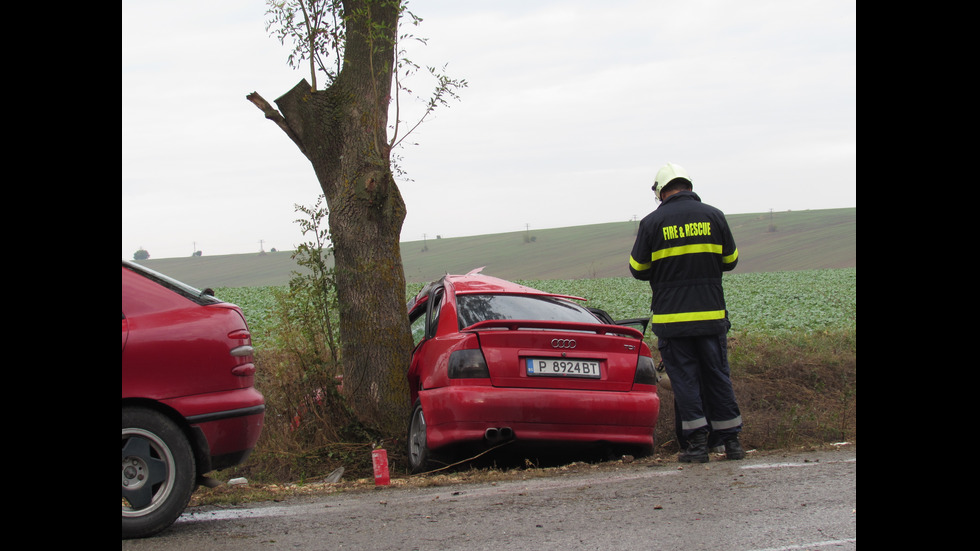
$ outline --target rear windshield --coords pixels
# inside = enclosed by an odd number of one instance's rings
[[[474,294],[472,295],[458,295],[457,300],[459,323],[461,329],[482,321],[491,320],[538,320],[598,323],[598,319],[586,309],[578,305],[563,299],[517,295],[485,294]]]
[[[165,275],[140,265],[134,263],[123,261],[123,267],[141,275],[201,305],[206,305],[224,302],[214,297],[210,292],[203,291]]]

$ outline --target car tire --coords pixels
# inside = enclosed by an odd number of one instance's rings
[[[196,466],[193,451],[187,438],[178,425],[161,413],[143,408],[122,408],[122,535],[124,539],[151,536],[169,527],[184,510],[196,486]]]
[[[407,441],[408,443],[408,460],[411,473],[416,474],[427,471],[431,468],[432,464],[433,455],[427,444],[426,427],[425,418],[421,404],[418,400],[414,407],[410,418]]]

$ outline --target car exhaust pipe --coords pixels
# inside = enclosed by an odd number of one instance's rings
[[[514,438],[513,430],[509,427],[495,428],[491,427],[491,428],[486,429],[484,437],[488,443],[493,444],[510,440]]]
[[[484,437],[487,442],[494,444],[500,440],[500,431],[496,428],[487,428]]]

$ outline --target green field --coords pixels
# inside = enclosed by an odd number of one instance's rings
[[[740,252],[738,269],[722,277],[732,326],[729,343],[734,385],[747,426],[740,437],[747,449],[777,449],[824,442],[854,441],[856,437],[856,208],[729,216]],[[649,316],[650,287],[628,275],[627,260],[634,237],[635,221],[578,227],[403,243],[402,252],[407,279],[406,300],[428,282],[448,272],[461,273],[484,265],[486,273],[546,291],[588,298],[586,305],[603,309],[617,319]],[[218,297],[241,306],[248,320],[257,354],[258,372],[269,378],[280,367],[281,331],[276,317],[275,292],[286,287],[290,272],[296,268],[288,252],[264,254],[151,260],[142,263],[200,288],[212,287]],[[295,400],[282,389],[293,388],[279,381],[258,380],[269,406],[262,440],[250,460],[249,477],[279,482],[304,478],[313,472],[326,474],[341,466],[370,477],[369,454],[350,455],[346,441],[315,446],[303,443],[287,424],[273,422]],[[658,388],[664,404],[655,437],[658,453],[676,453],[673,424],[673,394],[669,384]],[[391,465],[404,464],[402,446],[396,445],[389,450]],[[651,331],[645,337],[658,357]]]
[[[779,333],[785,331],[813,331],[854,328],[856,324],[856,208],[728,215],[740,251],[739,266],[723,278],[734,331]],[[626,263],[635,235],[637,222],[620,222],[594,225],[466,237],[429,239],[402,243],[402,257],[408,283],[405,297],[411,297],[425,283],[448,273],[463,273],[485,265],[484,273],[545,290],[587,298],[589,306],[606,309],[615,319],[648,316],[650,291],[647,283],[631,279]],[[199,288],[212,287],[219,298],[241,305],[246,314],[257,345],[264,349],[273,346],[272,289],[286,285],[292,271],[299,269],[288,250],[272,253],[143,260],[142,264]]]
[[[402,243],[402,256],[407,282],[412,283],[431,281],[446,273],[463,273],[485,265],[484,273],[511,280],[553,280],[629,277],[627,259],[635,237],[637,222],[627,221],[593,225],[467,237],[445,237]],[[728,215],[728,219],[740,251],[739,264],[733,274],[856,267],[856,208]],[[151,259],[139,263],[199,288],[275,286],[285,285],[296,266],[288,250],[273,253]]]
[[[856,330],[856,268],[751,273],[725,275],[723,280],[733,332],[778,335],[785,333],[848,330]],[[650,290],[647,283],[629,278],[598,278],[594,279],[515,280],[522,284],[546,291],[587,298],[585,305],[604,309],[617,319],[649,316]],[[275,322],[272,316],[274,299],[273,294],[274,286],[215,288],[217,297],[241,306],[248,320],[256,346],[261,349],[275,349]],[[406,290],[406,301],[421,288],[422,283],[411,283]]]

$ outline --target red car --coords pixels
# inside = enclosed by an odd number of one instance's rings
[[[634,448],[639,454],[652,452],[654,431],[660,406],[654,362],[640,330],[613,323],[603,311],[587,309],[577,302],[585,299],[548,293],[474,272],[462,276],[448,275],[424,287],[407,305],[416,344],[408,374],[413,410],[408,429],[408,452],[411,471],[420,473],[450,459],[458,445],[490,446],[511,439],[532,443],[604,444]]]
[[[150,536],[170,526],[183,511],[197,485],[211,482],[204,475],[209,472],[243,463],[255,445],[263,425],[265,403],[263,395],[254,388],[253,350],[248,326],[240,308],[139,265],[122,260],[122,533],[124,538]]]

